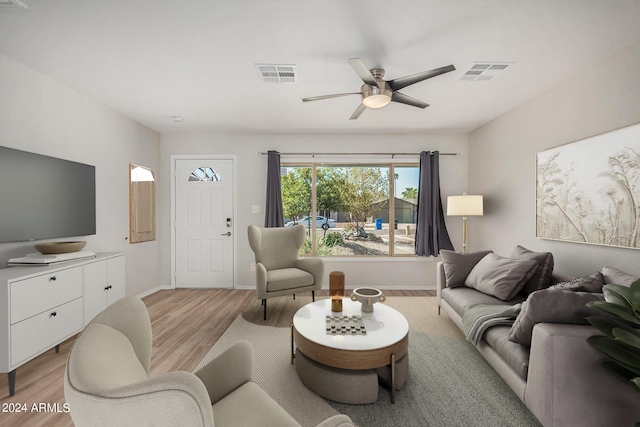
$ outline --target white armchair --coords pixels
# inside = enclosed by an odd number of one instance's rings
[[[315,290],[321,289],[323,280],[324,264],[320,258],[299,258],[299,251],[305,240],[306,228],[299,224],[291,227],[261,228],[252,225],[248,226],[248,237],[250,246],[255,255],[256,265],[257,298],[262,300],[264,315],[266,321],[267,298],[294,294],[307,291],[312,291],[312,300],[315,300]]]
[[[65,397],[70,406],[70,414],[76,427],[127,426],[205,427],[248,426],[299,427],[298,423],[260,388],[252,379],[252,350],[250,344],[244,341],[237,343],[197,372],[172,372],[152,378],[148,376],[152,346],[151,325],[144,302],[135,297],[126,297],[116,302],[94,318],[77,339],[70,352],[65,371],[64,384]],[[344,415],[337,415],[321,423],[319,427],[352,427],[351,419]]]

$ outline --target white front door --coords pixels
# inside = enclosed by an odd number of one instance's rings
[[[208,288],[214,287],[232,288],[234,283],[234,230],[235,222],[233,217],[234,197],[234,161],[230,159],[200,158],[196,159],[175,159],[174,171],[175,205],[174,209],[175,233],[175,287]]]

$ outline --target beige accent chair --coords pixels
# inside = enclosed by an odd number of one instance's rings
[[[315,290],[321,290],[324,270],[324,263],[320,258],[299,258],[299,250],[305,240],[306,228],[299,224],[291,227],[260,228],[252,225],[248,226],[248,237],[250,246],[255,255],[256,264],[257,298],[262,300],[262,304],[264,308],[264,320],[266,320],[267,306],[267,298],[294,294],[307,291],[312,291],[312,300],[315,301]]]
[[[184,427],[265,426],[275,427],[294,426],[299,427],[298,423],[252,380],[252,349],[247,341],[238,342],[197,372],[172,372],[154,377],[148,377],[152,348],[152,334],[149,316],[144,303],[136,297],[124,297],[95,317],[76,340],[69,354],[64,377],[64,393],[70,408],[70,413],[76,427],[127,426],[137,427],[148,426]],[[318,427],[353,427],[351,420],[346,415],[337,415],[321,423]]]

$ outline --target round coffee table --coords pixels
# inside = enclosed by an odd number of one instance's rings
[[[374,312],[367,313],[361,312],[361,304],[344,298],[342,312],[331,312],[331,299],[320,300],[306,305],[299,309],[294,316],[292,328],[292,364],[295,346],[307,357],[323,365],[346,370],[363,370],[391,366],[391,401],[395,403],[395,363],[407,353],[408,345],[408,323],[405,317],[396,310],[381,303],[374,304]],[[362,316],[362,321],[366,329],[366,334],[326,334],[326,315]]]

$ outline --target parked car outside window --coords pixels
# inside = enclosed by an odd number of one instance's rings
[[[336,228],[336,222],[332,219],[328,219],[323,216],[316,216],[316,227],[324,229],[332,228]],[[297,222],[297,224],[302,224],[307,228],[311,228],[312,217],[307,217],[300,218]],[[286,227],[296,225],[296,222],[290,221],[285,224]]]

